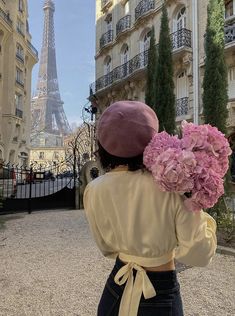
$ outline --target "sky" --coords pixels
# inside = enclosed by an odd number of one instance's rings
[[[55,34],[57,69],[59,87],[62,101],[64,101],[64,109],[69,122],[73,126],[75,122],[78,126],[82,121],[82,115],[81,111],[84,105],[88,102],[87,98],[89,95],[89,86],[95,79],[95,63],[94,59],[95,51],[95,0],[54,0],[55,6],[54,20]],[[43,6],[44,0],[28,0],[29,26],[32,37],[32,43],[38,51],[40,56],[42,42],[44,17]],[[32,88],[32,92],[36,90],[37,79],[39,67],[39,63],[33,67]]]

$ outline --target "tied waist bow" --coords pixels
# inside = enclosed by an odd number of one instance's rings
[[[117,285],[123,285],[126,281],[126,285],[122,297],[120,304],[119,312],[119,316],[137,316],[140,301],[142,293],[143,293],[145,300],[156,296],[156,292],[146,272],[147,271],[137,264],[132,262],[129,262],[121,268],[116,274],[114,280]],[[137,270],[135,279],[133,273],[133,269]]]

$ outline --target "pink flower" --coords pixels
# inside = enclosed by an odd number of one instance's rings
[[[144,154],[144,163],[146,167],[150,170],[156,161],[156,158],[163,152],[167,149],[170,148],[180,148],[180,144],[181,142],[178,138],[177,136],[171,136],[167,133],[166,132],[162,132],[160,133],[156,133],[150,142],[145,149]]]
[[[180,149],[172,148],[168,148],[158,156],[154,164],[151,169],[155,180],[160,186],[164,191],[170,191],[177,192],[181,191],[185,192],[193,189],[194,183],[192,176],[191,176],[196,165],[196,160],[193,153],[188,151],[183,151]]]
[[[197,184],[192,191],[192,197],[184,200],[184,203],[188,210],[193,211],[199,211],[203,208],[209,208],[213,206],[217,203],[219,197],[224,194],[224,190],[223,181],[217,174],[213,173],[204,177],[203,178],[202,174],[198,175],[196,182]]]
[[[182,121],[182,140],[175,136],[171,136],[165,132],[160,133],[155,135],[144,151],[144,163],[148,169],[152,172],[154,179],[163,191],[178,192],[190,192],[192,196],[183,202],[190,211],[198,211],[203,208],[207,208],[211,207],[217,202],[219,197],[224,193],[223,178],[229,166],[228,157],[231,153],[228,141],[222,133],[218,129],[207,124],[198,126],[194,124]]]

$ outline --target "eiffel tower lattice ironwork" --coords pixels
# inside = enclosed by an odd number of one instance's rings
[[[44,25],[43,38],[40,61],[36,95],[32,98],[32,132],[35,136],[31,142],[35,146],[43,145],[47,146],[61,146],[58,142],[58,136],[62,137],[70,133],[71,130],[63,108],[63,102],[60,95],[57,74],[55,42],[54,23],[54,18],[55,6],[53,0],[45,0],[43,8],[44,12]],[[44,137],[45,142],[41,141]]]

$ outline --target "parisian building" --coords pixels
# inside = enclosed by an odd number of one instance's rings
[[[155,30],[156,44],[159,40],[160,28],[163,0],[96,0],[96,50],[95,54],[96,68],[96,81],[90,85],[90,100],[98,106],[98,114],[113,102],[124,99],[144,101],[146,85],[146,69],[148,61],[148,51],[150,43],[150,32],[153,25]],[[176,120],[178,124],[184,119],[198,123],[203,123],[202,110],[202,86],[205,62],[204,38],[207,21],[207,6],[210,1],[182,0],[166,0],[173,50],[174,76],[176,103]],[[225,53],[228,70],[228,92],[229,98],[228,107],[229,113],[228,128],[231,133],[235,127],[235,0],[224,1],[225,9]]]
[[[38,60],[38,53],[32,44],[28,21],[28,9],[27,0],[0,0],[0,158],[12,164],[27,165],[29,160],[30,126],[30,121],[31,113],[30,109],[31,93],[31,79],[32,69]]]

